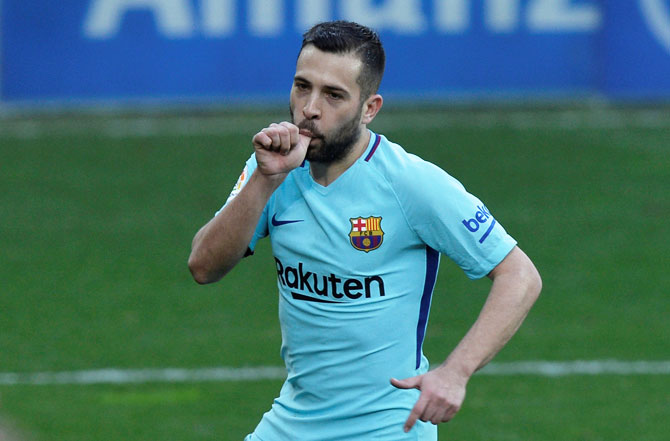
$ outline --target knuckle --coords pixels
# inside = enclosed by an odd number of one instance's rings
[[[423,414],[418,414],[414,416],[414,421],[421,420],[419,421],[427,422],[429,418],[426,415],[422,413]]]

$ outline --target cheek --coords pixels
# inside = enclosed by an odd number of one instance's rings
[[[336,125],[338,131],[352,126],[353,125],[357,125],[360,121],[360,114],[358,114],[358,109],[354,107],[346,109],[346,112],[342,112],[342,113],[338,115]]]

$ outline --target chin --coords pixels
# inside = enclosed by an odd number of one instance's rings
[[[312,139],[309,144],[308,147],[306,155],[306,159],[310,160],[310,157],[314,157],[315,155],[319,155],[320,152],[323,148],[323,142],[321,139],[313,138]]]
[[[305,158],[307,160],[311,162],[314,162],[314,158],[318,156],[318,152],[312,147],[310,146],[307,151]]]

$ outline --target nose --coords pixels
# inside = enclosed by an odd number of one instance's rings
[[[310,120],[319,118],[321,113],[318,95],[312,94],[305,103],[303,110],[303,114],[305,118]]]

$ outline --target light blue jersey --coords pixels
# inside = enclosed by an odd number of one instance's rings
[[[249,247],[252,251],[258,239],[269,235],[275,260],[279,293],[279,315],[283,340],[281,350],[288,375],[279,395],[247,441],[437,440],[436,426],[419,421],[409,433],[403,433],[403,426],[419,396],[419,390],[400,390],[389,384],[392,377],[402,379],[425,373],[429,367],[422,348],[440,256],[444,254],[457,263],[470,278],[479,278],[489,273],[517,244],[477,198],[467,193],[461,184],[438,167],[408,153],[382,136],[370,132],[370,142],[364,154],[331,185],[324,187],[312,180],[308,162],[291,172],[266,205]],[[231,198],[235,196],[257,166],[253,154]]]

